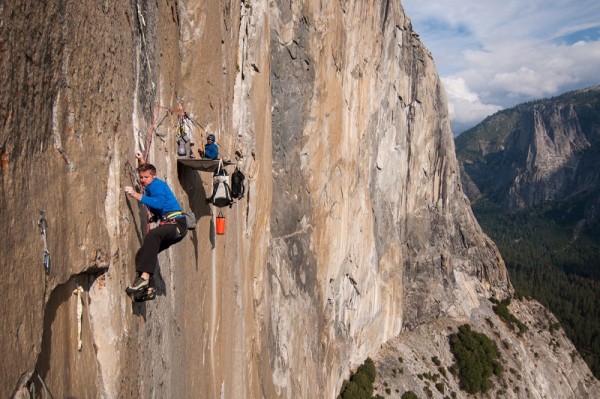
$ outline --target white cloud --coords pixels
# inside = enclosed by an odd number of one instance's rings
[[[467,52],[465,56],[469,66],[456,74],[463,77],[473,91],[478,92],[484,101],[498,103],[504,106],[508,106],[531,99],[554,95],[578,87],[584,87],[600,83],[598,69],[600,65],[600,41],[564,45],[526,42],[509,45],[497,46],[490,51]]]
[[[482,103],[478,95],[469,89],[463,77],[453,76],[442,79],[448,99],[450,117],[457,125],[465,125],[474,124],[480,121],[489,115],[501,109],[501,106],[493,104],[486,104]]]
[[[459,3],[449,0],[401,0],[415,30],[432,53],[439,73],[446,87],[453,125],[469,124],[474,125],[485,117],[503,107],[509,107],[525,101],[559,94],[566,91],[600,84],[600,76],[598,72],[600,65],[600,3],[596,0],[554,0],[550,2],[538,0],[485,0],[464,0]]]

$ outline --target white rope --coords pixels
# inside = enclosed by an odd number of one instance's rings
[[[80,285],[73,292],[73,294],[77,295],[77,311],[78,333],[78,345],[77,347],[78,351],[82,351],[82,322],[83,304],[83,300],[81,296],[84,290]]]

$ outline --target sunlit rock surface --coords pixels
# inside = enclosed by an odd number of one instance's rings
[[[435,397],[451,396],[453,391],[458,397],[473,397],[460,390],[459,381],[451,372],[455,359],[448,343],[448,336],[457,332],[460,325],[469,323],[473,331],[482,332],[495,341],[500,354],[500,362],[504,370],[501,375],[490,377],[490,387],[484,397],[511,398],[597,398],[600,394],[600,386],[563,331],[554,317],[536,301],[513,301],[509,307],[512,314],[527,327],[527,331],[519,335],[516,328],[511,328],[497,317],[488,303],[473,311],[469,319],[441,317],[433,323],[423,325],[412,331],[404,333],[386,343],[374,359],[379,372],[374,393],[388,398],[388,391],[396,398],[408,391],[412,391],[419,397],[428,397],[428,391]]]
[[[19,0],[1,4],[0,47],[1,56],[0,133],[2,172],[0,215],[6,232],[0,240],[2,280],[5,304],[0,314],[4,363],[0,370],[0,397],[29,397],[33,391],[55,397],[334,398],[351,370],[401,332],[434,326],[438,319],[467,320],[493,296],[504,297],[512,290],[496,246],[482,233],[461,190],[445,97],[430,54],[422,45],[398,2],[235,1],[200,4],[191,1],[129,2],[83,0],[34,4]],[[199,224],[182,242],[159,256],[158,299],[134,305],[123,291],[134,276],[134,257],[147,227],[143,209],[123,195],[122,187],[135,184],[134,151],[146,152],[187,210],[194,210]],[[216,236],[212,221],[219,211],[206,205],[205,199],[211,190],[211,175],[177,165],[175,142],[178,100],[195,122],[194,140],[199,146],[210,131],[216,134],[223,156],[236,161],[247,178],[246,197],[225,210],[227,234]],[[48,274],[43,270],[44,236],[51,262]],[[45,212],[46,236],[39,230],[40,211]],[[536,373],[524,362],[521,371]],[[548,378],[539,373],[539,385]]]

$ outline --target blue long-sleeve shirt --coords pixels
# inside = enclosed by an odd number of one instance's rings
[[[145,189],[144,194],[141,199],[140,202],[147,206],[152,214],[157,218],[158,218],[170,212],[181,211],[181,207],[168,185],[163,181],[157,178],[155,178]]]
[[[205,145],[205,157],[210,159],[214,159],[218,158],[218,146],[214,143],[210,143]]]

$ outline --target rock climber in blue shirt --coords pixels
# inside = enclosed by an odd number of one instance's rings
[[[140,182],[144,189],[144,194],[139,193],[129,186],[125,187],[125,192],[129,197],[133,198],[147,206],[152,216],[151,220],[159,222],[158,226],[147,233],[135,259],[137,276],[133,283],[125,291],[136,299],[146,300],[155,298],[154,288],[150,286],[150,281],[158,265],[158,253],[183,239],[187,233],[186,221],[179,204],[172,191],[166,183],[156,177],[156,169],[152,164],[142,163],[138,168]]]
[[[204,158],[213,159],[213,160],[218,158],[218,147],[216,143],[215,142],[215,135],[210,133],[207,137],[207,143],[204,147],[204,151],[199,150],[200,154],[200,156]]]

